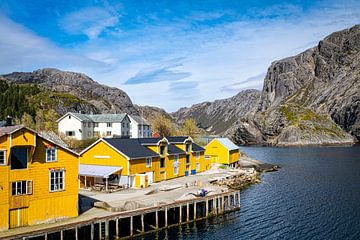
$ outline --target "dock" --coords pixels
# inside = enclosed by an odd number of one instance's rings
[[[112,213],[106,216],[93,218],[86,220],[67,223],[48,224],[41,226],[24,227],[7,231],[0,234],[0,239],[20,239],[24,240],[37,239],[57,239],[61,240],[72,239],[79,240],[86,239],[97,240],[124,239],[137,236],[188,223],[220,215],[228,212],[235,211],[240,209],[240,191],[230,190],[226,192],[203,197],[198,197],[193,199],[180,201],[174,203],[161,205],[154,207],[139,208],[135,210],[125,211],[117,213]]]

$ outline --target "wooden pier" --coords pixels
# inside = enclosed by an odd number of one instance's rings
[[[144,208],[112,214],[101,218],[93,218],[89,220],[47,228],[46,229],[31,231],[24,233],[15,233],[11,236],[6,236],[2,239],[12,239],[33,240],[42,239],[46,240],[50,239],[65,240],[69,239],[82,240],[86,239],[97,240],[102,240],[123,239],[138,236],[171,227],[223,214],[227,212],[235,211],[240,209],[240,191],[228,191],[226,192],[182,201],[178,201],[174,203]]]

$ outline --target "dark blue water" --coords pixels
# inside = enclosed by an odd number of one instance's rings
[[[360,239],[360,146],[353,147],[291,148],[275,148],[245,147],[241,150],[255,158],[270,163],[275,163],[282,166],[281,171],[263,174],[261,184],[255,185],[243,191],[241,197],[241,210],[224,216],[168,230],[144,237],[144,239],[269,239]]]

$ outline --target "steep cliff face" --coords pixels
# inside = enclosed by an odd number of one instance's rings
[[[354,137],[360,140],[360,24],[351,28],[331,34],[323,40],[315,47],[295,56],[272,63],[265,78],[258,110],[248,122],[256,128],[251,131],[243,130],[244,126],[243,122],[238,123],[239,127],[233,129],[232,133],[235,140],[241,143],[250,136],[258,136],[260,131],[264,141],[275,145],[297,145],[350,143],[354,141]]]
[[[189,118],[193,118],[196,120],[200,127],[206,130],[211,133],[216,134],[220,134],[224,133],[227,129],[231,128],[238,119],[243,118],[247,115],[255,112],[257,108],[259,102],[260,96],[260,91],[256,90],[246,90],[239,93],[233,97],[227,99],[217,100],[213,102],[207,102],[196,104],[189,108],[182,108],[175,112],[171,114],[177,122],[182,123],[185,119]]]
[[[138,114],[137,110],[132,103],[128,95],[123,91],[117,88],[114,88],[99,84],[86,75],[79,73],[63,71],[51,68],[47,68],[29,72],[16,72],[1,76],[8,81],[19,84],[23,84],[27,83],[36,84],[46,90],[58,93],[65,93],[79,99],[80,101],[75,101],[67,107],[63,105],[56,106],[56,110],[60,115],[67,111],[83,110],[85,112],[91,111],[97,113],[104,113],[125,112],[131,114]]]

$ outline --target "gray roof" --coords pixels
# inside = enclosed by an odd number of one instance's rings
[[[38,133],[39,136],[52,142],[62,147],[67,148],[69,147],[58,135],[51,131],[43,131]]]
[[[9,134],[20,129],[24,128],[24,126],[22,125],[14,125],[12,126],[0,127],[0,137],[4,136],[5,135]]]
[[[148,121],[140,116],[133,115],[129,115],[131,119],[132,118],[138,125],[150,125],[149,122],[146,122]]]
[[[123,120],[127,115],[126,113],[118,114],[84,114],[71,112],[67,114],[70,114],[74,116],[82,121],[93,122],[122,122]]]
[[[224,146],[229,150],[239,150],[239,147],[236,145],[231,141],[227,138],[214,138],[217,140]]]

